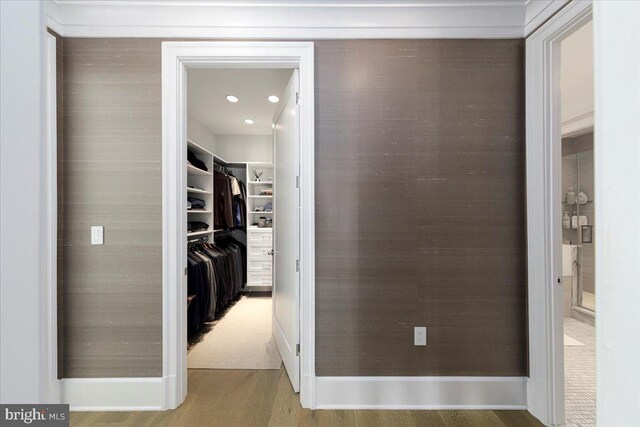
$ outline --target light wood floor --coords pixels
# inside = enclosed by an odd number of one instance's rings
[[[298,395],[294,394],[285,372],[285,370],[189,370],[189,391],[185,401],[177,410],[160,412],[75,412],[71,414],[71,426],[178,426],[182,427],[215,426],[234,427],[291,426],[374,427],[381,426],[400,427],[479,426],[496,427],[513,426],[522,427],[542,425],[526,411],[349,411],[323,410],[311,411],[300,407]]]

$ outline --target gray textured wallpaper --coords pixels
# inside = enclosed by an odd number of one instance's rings
[[[524,119],[524,42],[520,40],[438,40],[352,41],[316,41],[316,216],[317,228],[316,353],[317,375],[527,375]],[[64,377],[160,376],[162,368],[161,219],[161,107],[160,40],[132,39],[64,39]],[[105,246],[89,246],[89,226],[105,225]],[[413,326],[428,326],[428,347],[413,347]]]

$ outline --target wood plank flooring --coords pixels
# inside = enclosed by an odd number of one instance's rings
[[[177,410],[160,412],[74,412],[71,416],[71,426],[174,426],[197,427],[201,426],[248,427],[312,426],[369,427],[387,426],[400,427],[416,427],[423,426],[434,427],[447,426],[480,427],[541,426],[542,424],[526,411],[380,411],[308,410],[300,407],[298,395],[294,394],[285,371],[280,370],[189,370],[189,391],[185,402]]]

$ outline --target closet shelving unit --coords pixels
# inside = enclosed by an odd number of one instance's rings
[[[188,221],[203,221],[210,225],[208,230],[192,232],[187,234],[187,239],[191,240],[207,236],[212,240],[215,233],[229,230],[214,230],[214,190],[213,183],[214,177],[213,173],[215,165],[222,166],[232,171],[237,178],[245,177],[247,192],[246,244],[247,250],[247,280],[246,289],[250,291],[270,290],[272,286],[273,264],[273,227],[258,227],[260,217],[273,219],[274,214],[273,203],[273,195],[259,194],[264,189],[273,189],[273,162],[229,162],[205,149],[189,139],[187,148],[206,164],[208,172],[187,164],[187,192],[188,196],[200,198],[205,201],[206,206],[204,210],[187,210]],[[261,180],[256,180],[253,174],[254,170],[262,173]],[[271,212],[263,212],[267,203],[271,203]],[[255,210],[260,207],[262,211]]]
[[[273,163],[255,162],[247,162],[247,192],[248,196],[247,205],[247,249],[248,257],[247,264],[248,272],[247,287],[252,290],[270,290],[272,286],[273,266],[273,227],[261,227],[257,225],[261,217],[273,220],[274,213],[273,204],[273,195],[260,195],[261,190],[269,189],[273,190]],[[262,172],[261,178],[258,182],[253,173],[254,169],[258,173]],[[271,203],[271,212],[264,212],[266,203]],[[260,207],[262,211],[255,211]]]
[[[187,233],[187,239],[189,240],[206,236],[212,237],[214,224],[213,209],[213,177],[214,155],[191,140],[187,140],[187,144],[188,150],[192,151],[198,159],[204,162],[208,170],[205,171],[194,166],[187,164],[187,196],[201,199],[205,201],[205,209],[187,209],[187,221],[201,221],[209,224],[209,229]],[[191,185],[196,188],[190,188]]]

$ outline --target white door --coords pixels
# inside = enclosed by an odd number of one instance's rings
[[[299,341],[299,269],[297,265],[300,251],[299,227],[300,221],[300,200],[297,182],[299,171],[299,107],[297,103],[297,94],[299,86],[299,71],[295,69],[280,100],[281,104],[274,116],[274,207],[274,272],[272,293],[273,301],[272,333],[295,392],[299,391],[299,375],[300,366],[297,348]]]

